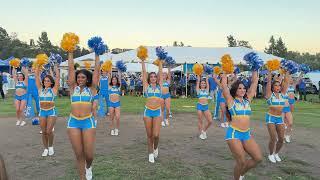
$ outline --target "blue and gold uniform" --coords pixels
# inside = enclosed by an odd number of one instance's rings
[[[108,80],[108,76],[101,76],[100,81],[99,94],[101,94],[104,99],[105,97],[106,104],[108,104],[108,97],[109,99],[108,94],[108,87],[109,89]]]
[[[23,81],[18,81],[15,86],[16,91],[18,89],[22,89],[26,90],[27,88],[27,87]],[[20,96],[16,95],[15,94],[15,99],[21,101],[27,101],[27,93]]]
[[[289,101],[289,97],[288,94],[286,94],[282,97],[285,99],[285,104],[283,109],[283,113],[291,112],[290,107]]]
[[[295,89],[292,85],[290,85],[287,91],[288,94],[293,93],[294,95]],[[288,98],[288,101],[290,105],[293,105],[295,102],[295,98]]]
[[[85,117],[80,118],[73,116],[75,115],[70,114],[70,116],[68,122],[67,128],[77,128],[81,130],[85,130],[93,128],[96,128],[96,124],[94,118],[91,114]],[[76,87],[75,88],[73,93],[71,96],[71,104],[88,104],[92,105],[94,98],[93,93],[92,95],[91,89],[87,87],[83,88],[82,92],[80,91],[80,87],[78,86]]]
[[[164,94],[162,94],[162,98],[165,99],[172,97],[171,96],[169,91],[168,93]],[[164,81],[163,84],[163,88],[165,88],[169,89],[170,84],[166,81]]]
[[[252,113],[249,101],[247,99],[243,99],[242,102],[238,99],[234,99],[234,104],[230,107],[228,109],[232,118],[237,120],[241,120],[241,118],[245,118],[249,117]],[[230,125],[227,130],[226,133],[225,140],[235,139],[239,139],[240,141],[244,141],[249,140],[251,136],[250,129],[250,128],[246,130],[242,130],[238,128],[231,125]]]
[[[218,103],[225,103],[226,102],[224,97],[223,94],[222,90],[223,89],[219,88],[217,94],[217,99]]]
[[[279,97],[278,99],[274,93],[273,92],[271,96],[267,101],[267,105],[268,103],[269,107],[284,107],[285,105],[285,98],[286,96],[280,93],[279,92]],[[274,124],[283,124],[283,119],[282,115],[280,116],[273,115],[269,113],[267,113],[266,116],[266,123],[269,124],[269,123]]]
[[[28,101],[30,101],[31,99],[31,102],[27,102],[29,103],[27,104],[32,104],[32,99],[33,98],[35,102],[36,106],[37,112],[40,112],[40,108],[39,97],[38,90],[36,84],[35,75],[33,74],[29,74],[28,77],[28,88],[27,86]]]
[[[39,95],[39,99],[40,103],[43,102],[54,102],[55,100],[55,94],[54,94],[52,89],[50,88],[46,89],[42,89]],[[40,107],[39,117],[44,117],[46,118],[50,116],[57,116],[57,113],[54,105],[53,107],[48,109],[44,109]]]
[[[205,89],[203,90],[200,89],[197,93],[198,97],[198,99],[208,99],[209,93],[210,92]],[[197,105],[197,110],[202,111],[203,111],[203,112],[208,110],[209,109],[208,107],[208,103],[204,104],[202,104],[198,102]]]
[[[108,107],[111,107],[116,108],[120,107],[120,100],[119,100],[116,102],[112,102],[110,98],[110,97],[115,95],[120,97],[121,94],[120,87],[116,86],[111,86],[113,87],[109,88],[108,93],[109,94]]]
[[[158,85],[154,88],[153,89],[151,85],[149,85],[146,90],[145,93],[145,95],[147,99],[152,98],[158,98],[158,99],[162,98],[162,94],[160,86]],[[152,118],[159,117],[161,116],[161,106],[157,107],[159,108],[154,109],[150,107],[145,106],[144,112],[144,116]]]

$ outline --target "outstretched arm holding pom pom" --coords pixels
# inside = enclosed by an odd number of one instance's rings
[[[100,59],[98,54],[96,54],[95,57],[95,66],[93,74],[92,83],[93,90],[94,88],[96,91],[96,87],[97,87],[99,82],[100,66],[101,66],[100,63]]]
[[[252,76],[251,85],[249,89],[248,88],[247,97],[250,102],[252,102],[250,101],[254,98],[252,97],[255,97],[258,84],[258,73],[257,71],[253,71]]]
[[[73,92],[75,85],[76,87],[75,74],[74,63],[73,56],[73,52],[69,52],[68,55],[68,85],[70,88],[70,92]]]

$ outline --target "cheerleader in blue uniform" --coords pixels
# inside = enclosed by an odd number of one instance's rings
[[[163,75],[163,79],[162,98],[164,102],[164,104],[162,108],[163,114],[164,121],[163,119],[162,124],[162,126],[169,126],[169,120],[171,112],[170,113],[171,107],[171,97],[169,87],[170,89],[171,80],[171,76],[170,71],[171,71],[170,67],[168,67],[168,71],[169,73],[164,72]],[[166,112],[163,111],[165,110]]]
[[[47,75],[43,78],[41,82],[40,81],[40,74],[39,69],[36,69],[35,78],[36,87],[38,88],[39,93],[40,109],[39,113],[40,125],[42,133],[42,141],[45,149],[44,150],[42,154],[42,157],[51,156],[54,154],[53,142],[54,138],[53,130],[57,117],[57,112],[55,106],[55,99],[58,93],[58,92],[60,85],[60,76],[58,64],[54,66],[55,72],[55,80],[52,75]]]
[[[94,119],[93,112],[93,105],[94,97],[97,93],[97,87],[99,82],[100,64],[99,55],[96,54],[95,58],[95,62],[93,74],[89,71],[85,69],[77,70],[75,73],[73,57],[73,53],[69,52],[68,57],[68,81],[70,89],[71,101],[71,112],[67,124],[68,131],[68,135],[70,140],[76,157],[78,170],[79,170],[80,179],[84,179],[85,177],[88,179],[92,179],[92,164],[94,156],[95,145],[96,137],[96,123]]]
[[[145,107],[144,112],[143,118],[146,130],[148,147],[149,161],[150,163],[154,163],[156,157],[157,159],[159,151],[158,149],[159,137],[162,118],[161,108],[162,102],[162,94],[161,90],[163,85],[162,68],[162,62],[159,63],[159,70],[158,75],[154,72],[147,74],[144,60],[141,62],[142,68],[142,72],[143,90],[146,98],[147,98]]]
[[[285,75],[284,79],[282,83],[277,79],[272,82],[272,75],[269,71],[268,76],[266,91],[266,95],[267,103],[269,106],[269,110],[266,115],[266,121],[270,138],[269,143],[269,153],[268,158],[272,163],[281,162],[281,159],[278,154],[282,147],[284,141],[284,137],[285,129],[283,118],[283,110],[286,105],[287,97],[287,91],[289,83],[289,76],[288,71]]]
[[[36,101],[35,102],[37,113],[36,113],[37,115],[40,111],[40,107],[39,98],[38,90],[36,84],[35,72],[35,68],[31,66],[28,78],[28,86],[27,90],[28,94],[28,101],[31,100],[31,102],[26,102],[32,106],[31,108],[33,108],[32,100]]]
[[[103,71],[101,73],[99,84],[99,93],[102,97],[105,102],[106,106],[107,106],[106,109],[106,113],[109,114],[108,111],[109,110],[108,107],[108,100],[109,98],[108,94],[109,80],[108,82],[109,78],[108,73],[109,72]]]
[[[208,106],[209,88],[208,77],[207,75],[206,79],[201,79],[201,76],[197,75],[196,90],[198,98],[197,109],[198,118],[198,122],[199,138],[203,140],[206,139],[207,139],[207,130],[210,126],[212,122],[212,116]],[[207,125],[203,126],[202,117],[204,116],[207,121]]]
[[[24,111],[26,106],[27,98],[28,77],[28,72],[25,67],[22,67],[22,69],[23,73],[19,72],[20,73],[17,73],[15,68],[14,67],[12,72],[13,74],[13,78],[15,82],[15,104],[17,120],[16,125],[19,126],[23,126],[27,123],[24,120]]]
[[[226,120],[226,110],[227,112],[226,106],[226,102],[224,96],[222,92],[221,81],[221,77],[219,81],[218,77],[215,75],[213,75],[213,78],[215,82],[216,82],[218,86],[217,97],[216,104],[216,108],[219,108],[220,108],[220,127],[224,127],[222,128],[228,127],[228,122],[224,121]],[[219,111],[219,109],[217,111],[217,115]],[[221,73],[219,76],[220,77]]]
[[[118,72],[118,76],[115,76],[109,77],[110,81],[108,89],[108,97],[109,95],[108,104],[110,116],[110,123],[111,135],[113,136],[117,136],[119,135],[120,117],[120,105],[121,87],[121,83],[119,79],[121,79],[121,74],[119,70]],[[116,125],[114,127],[114,120]]]
[[[235,81],[231,86],[230,91],[227,82],[227,78],[223,73],[221,76],[221,85],[226,102],[228,106],[228,117],[231,121],[230,125],[227,129],[225,139],[236,161],[236,164],[234,168],[234,179],[238,180],[242,180],[246,172],[255,166],[262,161],[262,154],[259,146],[251,135],[250,128],[250,117],[252,113],[251,109],[250,104],[252,100],[255,95],[258,83],[258,75],[257,71],[253,71],[252,76],[252,82],[250,88],[247,90],[244,84],[239,80]],[[250,159],[246,159],[246,152],[250,157]]]

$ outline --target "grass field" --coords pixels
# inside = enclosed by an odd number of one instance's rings
[[[294,113],[294,123],[299,126],[319,128],[320,126],[320,114],[316,112],[320,107],[318,96],[314,95],[308,95],[308,102],[297,102],[295,106],[296,111]],[[140,97],[124,96],[121,99],[121,109],[122,113],[142,113],[144,108],[145,98]],[[172,99],[172,105],[171,105],[173,113],[195,113],[195,107],[197,100],[196,98],[181,98],[179,99]],[[264,99],[255,99],[252,104],[252,108],[253,112],[252,120],[264,121],[264,117],[268,107]],[[13,100],[12,95],[3,102],[0,101],[0,117],[15,117],[15,109],[13,105]],[[69,115],[70,111],[70,101],[69,97],[62,97],[56,99],[56,105],[58,112],[59,116],[65,117]],[[210,109],[213,110],[215,104],[211,103]]]

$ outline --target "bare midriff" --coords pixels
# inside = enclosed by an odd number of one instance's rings
[[[290,99],[294,99],[295,98],[294,93],[289,93],[288,96]]]
[[[43,109],[52,109],[55,105],[55,103],[53,102],[40,102],[40,108]]]
[[[269,107],[269,112],[268,110],[269,114],[277,116],[281,116],[282,114],[283,107]]]
[[[236,117],[232,117],[232,119],[231,126],[232,126],[244,131],[248,130],[250,127],[250,117],[248,116],[240,116]]]
[[[111,102],[118,102],[120,100],[119,95],[115,94],[111,94],[110,96],[109,94],[109,98]]]
[[[146,105],[148,108],[153,109],[157,109],[161,107],[161,99],[157,97],[150,97],[152,98],[147,98]]]
[[[73,116],[80,118],[90,116],[92,113],[92,103],[85,104],[81,103],[77,103],[75,104],[71,104],[71,112]]]
[[[162,94],[166,94],[169,93],[169,88],[167,87],[163,87],[162,90]]]
[[[198,101],[198,103],[203,104],[208,104],[208,99],[206,98],[199,98]]]
[[[21,96],[27,93],[27,91],[26,90],[21,88],[17,88],[15,92],[15,93],[17,96]]]

